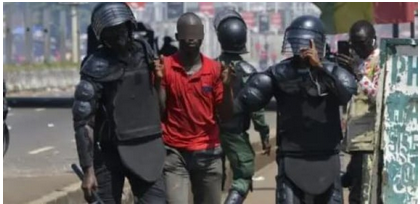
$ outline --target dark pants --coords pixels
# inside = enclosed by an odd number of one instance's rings
[[[105,204],[120,204],[124,185],[125,178],[127,178],[130,183],[131,188],[134,198],[134,204],[166,204],[165,182],[164,181],[163,176],[153,183],[146,182],[126,169],[120,159],[117,150],[113,149],[108,151],[101,151],[97,150],[95,151],[94,166],[96,176],[98,184],[98,194]]]
[[[193,195],[195,204],[220,204],[221,200],[222,170],[221,149],[219,148],[211,150],[193,152],[183,151],[168,147],[167,150],[167,157],[165,163],[164,172],[166,184],[167,200],[167,204],[188,204],[190,188],[190,184]]]
[[[347,170],[345,175],[344,176],[343,181],[344,179],[346,183],[348,183],[350,193],[349,194],[349,203],[352,204],[360,204],[361,202],[362,195],[361,195],[363,168],[363,162],[364,156],[368,154],[366,154],[362,152],[352,152],[351,155],[351,159],[347,167]]]
[[[284,172],[284,170],[279,165],[278,174],[276,177],[277,186],[276,191],[276,204],[343,204],[342,193],[342,189],[340,176],[337,176],[336,180],[324,193],[317,195],[310,195],[304,192],[289,179]],[[279,158],[277,162],[280,165],[284,163]]]

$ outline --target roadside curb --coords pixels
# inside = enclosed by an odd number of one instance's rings
[[[45,195],[38,199],[25,204],[77,204],[86,203],[84,200],[82,191],[80,188],[82,182],[78,182],[70,185],[61,189],[57,190]],[[269,156],[261,155],[262,146],[260,142],[253,142],[252,145],[256,153],[255,158],[255,173],[275,160],[275,148],[271,149],[271,155]],[[129,182],[126,180],[124,189],[124,193],[122,199],[122,203],[133,203],[133,197],[130,189]],[[225,188],[223,194],[222,199],[224,199],[228,191],[231,184],[232,178],[232,173],[229,166],[229,162],[226,162],[227,173],[227,178],[225,184]],[[272,133],[270,141],[270,144],[275,147],[275,138]]]
[[[20,107],[29,108],[71,108],[73,104],[74,99],[71,97],[7,97],[7,102],[10,107],[16,108]]]
[[[38,199],[37,200],[26,203],[27,204],[77,204],[86,203],[83,197],[83,193],[80,187],[81,187],[81,182],[77,182],[70,185],[59,190],[57,190]],[[123,192],[122,201],[124,203],[133,203],[133,197],[130,190],[130,187],[127,180],[126,179]]]

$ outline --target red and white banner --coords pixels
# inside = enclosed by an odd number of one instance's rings
[[[241,15],[248,27],[248,28],[252,28],[256,26],[256,24],[255,13],[253,12],[241,12]]]
[[[211,16],[214,16],[215,12],[214,2],[199,2],[199,8],[200,12]]]

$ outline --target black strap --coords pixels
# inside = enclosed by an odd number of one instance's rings
[[[147,63],[149,68],[152,70],[154,69],[154,65],[153,61],[157,59],[158,59],[158,57],[156,53],[144,39],[136,39],[136,41],[137,41],[141,44],[143,49],[145,53],[144,53],[146,57],[146,63]]]

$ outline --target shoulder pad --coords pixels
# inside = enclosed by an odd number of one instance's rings
[[[329,73],[333,73],[334,69],[339,66],[337,63],[332,62],[324,60],[322,63],[323,64],[323,68]]]
[[[247,62],[243,60],[236,62],[235,65],[235,70],[237,70],[241,72],[246,76],[249,76],[254,73],[257,72],[256,68],[254,66]]]
[[[112,81],[117,79],[121,77],[123,73],[123,67],[110,59],[110,56],[107,56],[102,50],[98,50],[98,51],[89,56],[89,58],[85,61],[83,65],[82,64],[81,73],[82,75],[86,75],[92,78],[93,80],[98,81]]]
[[[269,66],[269,70],[275,79],[279,82],[284,81],[295,78],[296,76],[296,71],[295,69],[291,67],[291,60],[289,59],[288,59],[281,61],[281,62],[270,67]]]
[[[246,109],[251,112],[257,111],[264,107],[268,103],[271,98],[273,94],[273,85],[271,76],[266,73],[257,73],[253,75],[247,82],[246,86],[241,91],[238,95],[235,104],[235,108],[238,108],[239,112],[242,110]]]
[[[264,89],[272,86],[272,81],[270,77],[270,76],[265,73],[256,73],[251,76],[251,77],[248,81],[249,86],[253,87],[257,87],[263,89],[261,90],[266,90]]]

